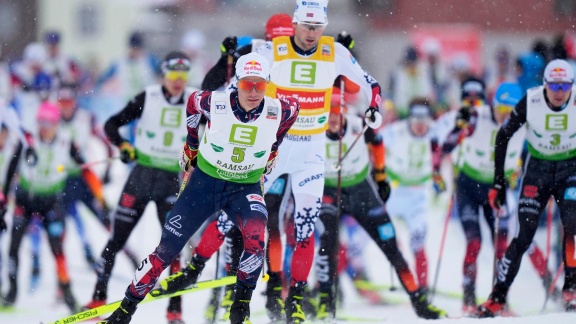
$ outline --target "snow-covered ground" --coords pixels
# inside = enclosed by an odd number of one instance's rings
[[[42,274],[39,289],[33,293],[28,290],[31,265],[29,241],[25,239],[20,252],[21,262],[19,280],[20,290],[15,309],[10,312],[0,312],[0,324],[50,322],[68,315],[67,306],[56,302],[56,287],[55,266],[46,241],[42,244]],[[466,318],[441,320],[437,323],[519,323],[537,324],[550,323],[576,323],[576,314],[567,314],[550,301],[546,314],[540,314],[544,298],[544,288],[526,256],[509,296],[509,301],[513,311],[524,316],[518,317],[477,320]],[[345,295],[344,307],[338,310],[338,315],[356,317],[357,321],[349,321],[345,323],[415,323],[425,321],[417,318],[410,305],[406,294],[401,291],[384,293],[392,300],[405,302],[384,306],[374,306],[361,299],[355,292],[349,280],[344,278],[342,285]],[[80,243],[73,224],[69,220],[65,247],[74,293],[80,305],[87,303],[91,297],[96,277],[85,261]],[[444,291],[460,292],[462,279],[461,266],[465,250],[464,237],[459,222],[451,220],[439,280],[439,288]],[[129,240],[129,245],[142,259],[153,250],[160,238],[160,227],[156,218],[154,205],[150,205]],[[429,263],[429,281],[433,282],[446,208],[448,204],[448,194],[444,194],[430,208],[429,229],[427,248]],[[109,301],[120,300],[135,270],[121,252],[117,258],[109,289]],[[390,267],[388,262],[371,241],[365,251],[370,276],[376,284],[390,285]],[[490,291],[492,252],[489,240],[485,239],[479,259],[477,293],[478,299],[485,299]],[[209,296],[208,290],[191,294],[183,297],[184,319],[186,323],[202,323],[204,310]],[[133,318],[132,323],[165,323],[166,300],[141,305]],[[82,208],[83,214],[95,252],[99,255],[109,235],[86,210]],[[264,308],[264,298],[260,293],[266,285],[259,283],[251,305],[253,323],[268,323]],[[433,302],[454,317],[460,316],[461,301],[437,296]],[[106,195],[115,203],[124,181],[120,167],[115,168],[115,181],[107,187]],[[408,249],[407,233],[404,224],[395,222],[404,253],[412,265],[413,259]],[[213,279],[215,262],[210,260],[200,280]],[[6,260],[9,235],[3,234],[0,241],[3,259]],[[541,230],[536,237],[541,247],[545,247],[545,231]],[[2,267],[3,290],[7,290],[6,277],[6,263]],[[489,237],[485,226],[484,238]],[[393,278],[397,286],[399,281]]]

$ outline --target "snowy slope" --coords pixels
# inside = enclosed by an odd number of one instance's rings
[[[0,312],[0,323],[36,323],[56,320],[68,314],[66,306],[55,302],[56,286],[54,263],[45,240],[42,251],[42,275],[39,291],[29,292],[28,276],[31,268],[28,240],[24,240],[20,254],[21,262],[19,284],[21,288],[15,310],[11,312]],[[548,303],[549,314],[538,315],[544,301],[544,289],[526,257],[509,296],[509,301],[514,311],[527,316],[512,318],[484,319],[481,323],[525,323],[532,324],[553,323],[576,323],[576,314],[565,314],[552,303]],[[406,302],[390,306],[372,306],[357,296],[349,280],[345,279],[341,283],[346,295],[344,307],[338,311],[339,315],[358,317],[357,321],[349,321],[345,323],[416,323],[424,321],[417,318],[410,306],[406,295],[402,291],[384,293],[392,300]],[[82,248],[72,223],[68,221],[68,231],[65,248],[72,279],[73,290],[80,305],[90,300],[96,278],[84,260]],[[440,290],[459,292],[462,279],[461,266],[464,254],[464,238],[459,222],[451,221],[449,228],[439,282]],[[128,243],[141,259],[153,250],[160,238],[160,230],[153,205],[149,205],[144,216],[133,233]],[[444,193],[431,207],[429,232],[427,243],[430,273],[429,282],[433,281],[448,195]],[[119,253],[110,283],[109,301],[121,299],[134,271],[124,254]],[[390,265],[374,244],[370,243],[366,251],[369,273],[374,282],[385,285],[390,285]],[[492,248],[485,239],[479,259],[478,298],[485,299],[490,292]],[[208,290],[184,296],[184,320],[188,323],[203,323],[202,317],[209,294]],[[133,323],[165,323],[166,300],[142,305],[133,318]],[[83,216],[87,224],[94,250],[99,254],[107,239],[107,233],[84,208]],[[264,307],[264,298],[260,293],[265,286],[259,283],[252,302],[253,323],[267,323]],[[461,301],[437,296],[434,303],[453,316],[460,316]],[[122,166],[115,167],[115,181],[107,189],[106,195],[115,202],[124,182]],[[407,251],[408,243],[405,225],[396,224],[404,254],[412,265],[412,255]],[[214,262],[210,261],[200,280],[210,280],[214,274]],[[435,323],[479,323],[477,319],[443,319]],[[3,260],[6,260],[9,235],[3,235],[1,242]],[[537,235],[538,242],[544,247],[545,233],[541,230]],[[2,279],[6,283],[6,264],[2,269]],[[488,237],[488,232],[483,232],[484,238]]]

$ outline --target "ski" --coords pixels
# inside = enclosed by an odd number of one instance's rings
[[[185,294],[202,290],[220,287],[236,283],[236,276],[229,276],[220,279],[204,281],[199,282],[188,288],[177,291],[173,293],[165,293],[160,289],[155,289],[151,291],[146,296],[140,303],[141,304],[156,301],[160,299],[175,297]],[[121,300],[98,307],[77,313],[47,324],[65,324],[81,322],[110,313],[117,309],[121,302]],[[97,323],[106,323],[104,320]]]

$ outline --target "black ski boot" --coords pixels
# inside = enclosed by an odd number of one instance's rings
[[[203,259],[195,255],[192,259],[189,265],[182,269],[178,272],[168,277],[160,282],[160,285],[165,293],[171,293],[187,288],[192,285],[196,283],[201,273],[204,268],[206,260]]]
[[[17,285],[17,281],[16,278],[10,278],[9,281],[9,289],[7,294],[3,296],[3,306],[8,307],[13,306],[15,302],[17,294],[18,289]]]
[[[281,273],[277,272],[268,272],[269,278],[266,288],[266,302],[265,306],[266,310],[268,316],[271,321],[279,321],[283,319],[284,315],[284,302],[281,295],[282,293],[282,288]]]
[[[61,290],[64,302],[68,307],[71,313],[73,314],[77,312],[78,310],[76,300],[71,290],[70,284],[68,283],[59,283],[59,286]]]
[[[287,324],[302,323],[306,320],[306,316],[302,308],[303,299],[304,299],[305,288],[307,284],[306,282],[297,282],[294,286],[290,287],[288,296],[286,299],[285,304],[286,320]]]
[[[120,306],[105,320],[106,323],[113,324],[125,324],[130,323],[132,316],[135,312],[137,308],[138,302],[133,301],[125,297],[122,301]]]
[[[177,296],[177,297],[170,298],[166,315],[167,320],[168,324],[184,324],[184,321],[182,319],[182,301],[181,296]]]
[[[233,302],[230,308],[230,315],[229,319],[231,324],[250,324],[250,303],[254,287],[250,288],[236,284],[234,288],[234,297]]]
[[[427,299],[427,296],[425,292],[422,288],[420,288],[414,292],[410,293],[409,294],[412,305],[418,317],[426,319],[437,319],[441,318],[446,317],[446,312],[437,308],[429,303]]]
[[[465,286],[464,285],[463,294],[463,305],[462,312],[464,316],[469,316],[475,314],[477,308],[475,292],[475,286],[469,285]]]

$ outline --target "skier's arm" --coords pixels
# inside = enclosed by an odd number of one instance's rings
[[[94,115],[91,115],[91,131],[92,135],[99,139],[105,146],[107,150],[108,157],[111,158],[113,155],[113,150],[111,144],[98,126],[96,119]]]
[[[272,145],[271,152],[271,156],[274,155],[275,156],[278,149],[288,131],[292,126],[296,120],[299,112],[300,108],[299,102],[295,98],[290,97],[280,100],[282,110],[282,116],[279,128],[278,129],[276,137],[277,138],[276,142]]]
[[[80,151],[75,143],[71,143],[69,153],[71,158],[79,165],[81,165],[85,163],[86,162],[82,156]]]
[[[368,145],[372,158],[373,166],[375,170],[384,170],[385,166],[385,154],[384,143],[382,138],[380,134],[378,134],[375,130],[371,128],[367,128],[366,132],[364,133],[364,137],[365,141]]]
[[[210,105],[212,92],[208,91],[194,91],[188,99],[186,108],[187,122],[187,136],[186,143],[190,149],[197,150],[199,146],[198,127],[203,114],[207,120],[210,120]]]
[[[467,124],[462,127],[460,127],[458,121],[452,130],[447,137],[443,144],[441,152],[442,156],[451,153],[454,149],[457,146],[461,143],[463,139],[473,134],[476,128],[478,117],[477,111],[473,111]],[[458,116],[455,118],[458,120]]]
[[[350,53],[346,47],[339,43],[334,43],[335,51],[335,57],[336,75],[343,75],[355,83],[358,84],[370,102],[369,106],[379,109],[381,101],[381,88],[379,84],[375,79],[362,69],[355,59]]]
[[[19,142],[17,146],[16,150],[11,158],[8,166],[4,184],[3,185],[2,191],[5,197],[7,197],[9,189],[10,189],[11,183],[17,171],[18,164],[23,150],[23,143]]]
[[[105,133],[110,142],[118,147],[122,142],[128,141],[122,137],[119,132],[119,128],[130,123],[130,122],[140,118],[143,110],[145,99],[145,92],[142,92],[135,97],[125,106],[123,110],[106,121],[104,128]]]
[[[527,96],[525,96],[515,107],[510,116],[499,130],[496,136],[495,143],[495,163],[494,184],[498,184],[505,185],[505,169],[504,171],[506,154],[508,143],[511,138],[518,129],[526,122],[527,106]]]

